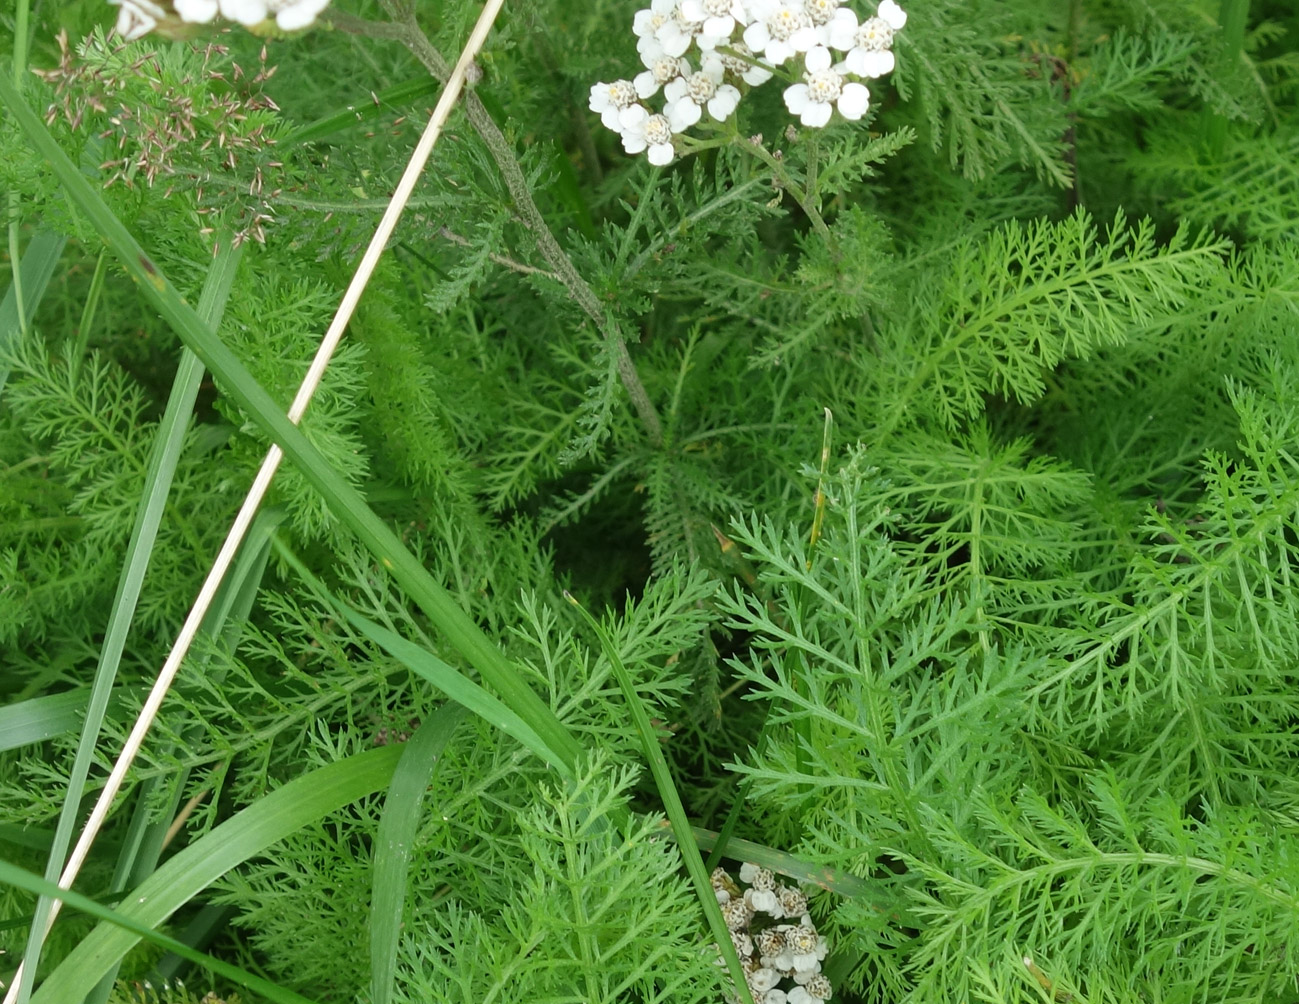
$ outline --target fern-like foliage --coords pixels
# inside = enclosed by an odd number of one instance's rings
[[[691,895],[682,878],[673,845],[663,839],[660,822],[645,818],[624,832],[610,823],[609,810],[625,802],[634,776],[597,760],[586,764],[572,785],[559,791],[543,787],[537,806],[520,818],[519,852],[531,867],[496,914],[482,915],[453,907],[424,915],[413,936],[404,940],[402,962],[407,971],[405,1000],[473,1002],[498,998],[537,1000],[579,1000],[611,1004],[628,1000],[654,1002],[715,1000],[721,979],[711,960],[702,927],[681,920],[692,913]]]
[[[1082,211],[1059,223],[1007,224],[984,239],[965,242],[916,286],[910,323],[891,326],[886,334],[888,354],[906,362],[883,370],[879,398],[890,403],[881,424],[886,432],[915,421],[912,416],[931,416],[947,430],[983,411],[985,395],[994,394],[1026,403],[1037,399],[1045,389],[1046,373],[1068,358],[1087,358],[1106,347],[1122,344],[1131,335],[1170,326],[1190,299],[1220,276],[1226,243],[1182,228],[1163,245],[1156,241],[1153,223],[1147,220],[1130,229],[1120,214],[1103,234]]]

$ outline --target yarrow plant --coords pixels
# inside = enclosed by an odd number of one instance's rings
[[[896,65],[892,47],[896,33],[906,25],[907,13],[893,0],[882,0],[874,16],[862,20],[839,0],[652,0],[651,6],[637,12],[632,25],[644,70],[631,79],[596,83],[590,90],[589,106],[606,127],[619,134],[627,153],[646,152],[651,164],[669,165],[678,151],[673,139],[702,120],[705,109],[711,119],[722,123],[735,112],[744,89],[761,85],[792,61],[802,60],[784,93],[785,106],[805,127],[827,126],[835,112],[848,121],[859,121],[869,109],[870,91],[861,80],[882,77]],[[643,103],[661,91],[665,100],[657,114]],[[697,51],[692,62],[689,55],[692,45]]]
[[[827,953],[826,939],[818,934],[809,914],[807,896],[798,888],[777,882],[773,872],[752,862],[742,863],[738,877],[748,888],[742,888],[724,868],[715,868],[710,879],[745,974],[748,988],[756,1004],[818,1004],[831,998],[834,989],[820,967]]]
[[[25,922],[0,925],[0,1004],[215,1004],[276,999],[623,1004],[840,1004],[1006,1002],[1292,1004],[1299,965],[1299,557],[1295,323],[1299,283],[1293,177],[1299,138],[1299,6],[1223,0],[1223,20],[1177,17],[1181,4],[1069,0],[1075,18],[1044,16],[1041,0],[927,0],[559,0],[506,4],[469,89],[442,101],[484,0],[353,0],[316,14],[331,30],[285,32],[319,3],[14,0],[0,24],[0,188],[8,222],[0,265],[0,912]],[[202,929],[212,963],[180,973],[164,942],[69,909],[41,940],[35,876],[57,876],[139,712],[272,439],[292,448],[75,881],[74,890],[163,935]],[[451,114],[297,433],[282,418],[437,103]],[[604,54],[611,22],[624,32],[625,66]]]

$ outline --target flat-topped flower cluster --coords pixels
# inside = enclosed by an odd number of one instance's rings
[[[627,153],[647,152],[650,163],[666,166],[676,156],[672,138],[699,122],[705,110],[711,118],[722,122],[734,112],[741,97],[740,86],[754,87],[771,79],[776,68],[799,58],[802,78],[784,90],[785,106],[807,127],[824,127],[836,111],[845,119],[859,120],[869,108],[869,90],[861,80],[881,77],[894,69],[893,37],[906,23],[907,15],[894,0],[881,0],[875,16],[862,20],[839,0],[651,0],[651,7],[636,12],[633,28],[644,70],[632,79],[596,84],[590,90],[590,110],[599,113],[605,126],[620,134]],[[664,104],[657,114],[643,103],[663,91]]]
[[[171,0],[165,3],[158,0],[107,0],[120,8],[115,30],[127,40],[139,38],[162,25],[210,23],[218,16],[248,27],[258,26],[272,19],[279,30],[291,31],[309,27],[331,0]]]
[[[739,872],[740,881],[749,887],[743,890],[723,868],[713,870],[711,881],[744,971],[749,990],[756,1004],[821,1004],[832,997],[832,985],[820,969],[827,952],[826,940],[817,933],[809,914],[807,896],[795,887],[777,882],[773,871],[751,863],[743,863]]]

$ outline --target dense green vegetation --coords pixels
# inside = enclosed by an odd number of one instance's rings
[[[35,1004],[249,1002],[722,1002],[738,992],[715,947],[724,918],[704,877],[717,863],[744,882],[753,903],[770,880],[807,892],[828,983],[752,980],[740,999],[925,1004],[1070,1000],[1087,1004],[1295,1004],[1299,985],[1299,10],[1284,0],[917,0],[885,30],[897,65],[869,79],[869,110],[845,96],[824,128],[807,125],[799,55],[764,84],[741,80],[744,53],[724,42],[739,103],[655,146],[654,126],[634,120],[648,158],[604,126],[591,86],[640,74],[634,3],[576,0],[506,4],[300,429],[283,417],[481,7],[461,0],[338,0],[305,32],[158,17],[157,30],[123,41],[103,0],[15,0],[0,13],[0,199],[6,207],[0,345],[0,981],[41,950],[17,996]],[[177,677],[49,938],[40,939],[58,873],[272,441],[288,455]]]

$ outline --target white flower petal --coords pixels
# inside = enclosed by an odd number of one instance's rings
[[[783,96],[786,105],[791,114],[799,115],[806,108],[810,101],[808,85],[802,83],[792,85],[785,90]]]
[[[895,66],[895,56],[891,50],[867,51],[859,62],[862,68],[858,71],[859,75],[873,78],[877,78],[892,72]]]
[[[643,131],[649,116],[648,110],[643,105],[631,105],[619,114],[620,131],[625,132]]]
[[[683,55],[688,48],[692,40],[692,36],[684,32],[674,23],[661,29],[657,37],[665,52],[669,55],[676,57]]]
[[[635,133],[629,131],[622,134],[622,141],[625,152],[629,154],[636,154],[641,152],[646,149],[647,143],[643,132]]]
[[[844,84],[837,106],[840,113],[844,118],[855,121],[861,118],[869,108],[869,89],[864,85],[855,82]]]
[[[646,70],[636,76],[633,81],[633,85],[639,98],[644,99],[649,97],[658,91],[658,85],[651,71]]]
[[[816,26],[808,25],[798,29],[790,36],[788,43],[797,51],[805,52],[820,44],[822,40],[822,31]]]
[[[680,8],[683,17],[687,20],[693,22],[705,21],[708,16],[701,0],[682,0]]]
[[[769,61],[776,65],[781,65],[794,56],[797,52],[789,42],[773,39],[767,45],[764,54]]]
[[[893,0],[882,0],[877,11],[877,15],[892,27],[895,31],[903,28],[907,21],[907,13]]]
[[[669,122],[674,132],[681,132],[698,123],[702,115],[702,109],[693,100],[683,99],[672,106],[672,111],[668,114]]]
[[[805,59],[806,69],[811,73],[815,73],[829,69],[833,60],[828,49],[823,46],[817,46],[807,51]]]
[[[287,7],[281,7],[276,14],[276,21],[279,28],[285,31],[296,31],[307,27],[313,24],[318,14],[328,6],[329,0],[299,0]]]
[[[674,147],[669,143],[664,144],[655,144],[649,147],[647,156],[650,163],[656,166],[665,166],[671,163],[674,157]]]
[[[268,9],[265,0],[220,0],[220,8],[223,17],[246,26],[251,26],[259,24],[268,18]]]
[[[176,14],[184,21],[190,23],[208,23],[216,16],[219,6],[217,0],[175,0],[174,7]]]
[[[705,35],[721,39],[729,39],[736,26],[736,19],[730,15],[723,16],[711,17],[704,21],[703,30]]]
[[[707,106],[710,116],[716,120],[723,121],[728,118],[736,109],[740,96],[739,90],[730,85],[722,85],[712,99],[708,102]]]
[[[742,37],[745,44],[750,50],[756,53],[764,51],[770,40],[770,35],[764,21],[756,21],[747,27]]]
[[[828,102],[809,102],[800,115],[801,124],[811,127],[823,127],[829,122],[833,109]]]

